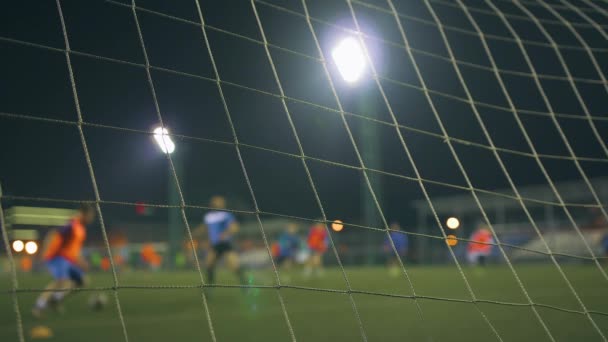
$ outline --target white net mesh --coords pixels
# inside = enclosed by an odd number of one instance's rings
[[[56,22],[39,21],[49,4],[13,9],[12,20],[0,30],[0,42],[9,52],[1,66],[7,70],[7,85],[13,84],[0,103],[0,122],[6,123],[6,162],[9,162],[0,196],[5,209],[10,203],[50,203],[61,207],[89,201],[95,205],[100,228],[99,243],[109,261],[107,286],[94,285],[80,291],[111,291],[123,340],[141,338],[141,326],[132,327],[127,313],[134,306],[128,290],[198,290],[209,340],[224,340],[231,336],[222,310],[210,299],[208,289],[262,289],[276,295],[278,316],[268,318],[268,326],[281,326],[282,338],[294,341],[315,337],[314,329],[302,323],[302,311],[324,309],[296,298],[295,292],[345,296],[360,340],[417,338],[464,340],[453,328],[451,315],[459,315],[460,304],[473,309],[458,320],[488,333],[466,338],[508,340],[526,336],[553,341],[573,337],[606,341],[607,309],[605,282],[608,281],[600,233],[605,235],[608,149],[604,137],[608,120],[608,1],[575,0],[504,1],[241,1],[230,4],[194,0],[190,5],[154,1],[108,1],[93,4],[90,9],[69,1],[55,0]],[[246,284],[209,284],[198,253],[191,253],[197,283],[123,281],[109,234],[121,214],[109,208],[137,206],[137,198],[144,198],[148,208],[173,211],[184,231],[184,240],[196,251],[198,240],[192,213],[211,209],[200,199],[216,192],[229,192],[244,203],[229,209],[257,228],[259,250],[265,251],[267,282]],[[284,271],[273,258],[271,218],[324,224],[337,284],[285,281]],[[191,147],[187,157],[165,154],[176,201],[147,199],[155,196],[140,186],[115,182],[131,173],[134,178],[143,171],[129,164],[129,157],[100,152],[107,145],[116,148],[104,134],[150,138],[149,123],[172,128],[170,135],[179,146],[207,144],[207,151]],[[69,185],[56,176],[58,164],[74,162],[43,160],[44,181],[54,186],[20,186],[30,182],[29,165],[17,159],[40,147],[40,138],[33,147],[10,143],[9,124],[26,128],[41,125],[75,131],[81,149],[72,154],[84,161],[86,190],[61,192]],[[12,299],[18,340],[25,341],[29,325],[21,296],[43,292],[42,286],[22,287],[4,209],[0,208],[0,222],[9,270],[5,294]],[[329,48],[341,37],[352,37],[362,49],[364,85],[344,85]],[[477,220],[492,233],[493,261],[484,277],[464,265],[467,245],[476,243],[466,235]],[[376,331],[374,315],[392,310],[370,304],[368,297],[407,301],[414,305],[409,314],[401,316],[420,330],[411,336],[395,327]],[[397,260],[399,289],[385,284],[386,273],[360,276],[362,265],[384,268],[373,258],[374,245],[386,241],[385,258]],[[419,221],[402,225],[415,251],[404,257],[394,239],[393,219]],[[447,214],[462,216],[469,227],[450,242],[452,233],[443,224]],[[439,277],[447,289],[456,281],[463,289],[459,296],[429,290],[432,277]],[[425,278],[424,269],[441,262],[455,277],[445,275]],[[344,217],[346,229],[355,233],[332,233],[331,221]],[[584,218],[592,210],[601,227],[591,232]],[[133,121],[144,118],[127,110],[149,110],[144,125]],[[331,333],[344,341],[354,336],[347,329]],[[508,279],[504,296],[493,293],[503,285],[496,279]],[[544,271],[556,284],[538,284]],[[122,160],[124,172],[104,166]],[[230,155],[233,159],[229,164],[214,154]],[[53,34],[27,26],[35,22]],[[381,276],[366,286],[360,279]],[[519,332],[518,319],[530,318]],[[561,329],[558,321],[574,319]],[[316,324],[329,331],[332,323]],[[539,218],[538,209],[552,215]],[[543,260],[528,264],[533,255]],[[29,24],[22,15],[33,14]],[[219,174],[205,170],[217,166]],[[417,203],[409,209],[401,202]],[[562,235],[566,244],[554,242]],[[578,182],[566,189],[566,181]]]

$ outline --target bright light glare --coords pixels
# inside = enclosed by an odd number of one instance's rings
[[[14,242],[13,240],[12,246],[13,250],[18,253],[23,251],[24,247],[24,242],[20,240],[15,240]]]
[[[338,70],[345,81],[349,83],[355,83],[361,76],[365,68],[365,58],[363,49],[357,40],[353,37],[349,37],[344,39],[333,49],[332,54],[333,59],[337,66]]]
[[[38,245],[36,242],[32,241],[28,241],[25,245],[25,251],[29,254],[35,254],[38,250]]]
[[[167,129],[162,127],[158,127],[153,130],[155,140],[163,153],[168,154],[173,153],[175,149],[175,145],[171,138]]]
[[[451,217],[447,219],[446,224],[449,229],[455,229],[459,228],[460,224],[460,221],[455,217]]]

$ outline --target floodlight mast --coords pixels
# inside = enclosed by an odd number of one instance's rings
[[[167,128],[160,126],[153,129],[153,138],[162,152],[167,155],[173,154],[169,157],[173,165],[173,170],[169,169],[167,181],[168,189],[168,204],[173,207],[177,207],[181,204],[178,190],[172,173],[174,170],[176,178],[181,180],[182,168],[182,158],[185,150],[183,145],[179,153],[175,153],[176,146],[171,137]],[[168,213],[169,253],[169,265],[173,268],[176,264],[177,254],[180,248],[183,238],[181,230],[181,223],[179,210],[171,209]]]
[[[374,106],[373,92],[368,90],[363,81],[367,65],[370,61],[365,48],[363,40],[356,36],[348,36],[340,40],[331,52],[332,59],[343,81],[352,87],[359,86],[358,91],[354,92],[357,96],[355,102],[357,112],[374,119],[378,111]],[[361,216],[365,225],[371,227],[380,227],[382,223],[377,206],[376,201],[382,206],[382,185],[379,177],[370,177],[370,185],[362,179],[361,186]],[[362,124],[360,130],[361,143],[360,152],[367,168],[381,170],[382,161],[380,141],[376,124]],[[370,235],[368,241],[367,251],[369,263],[373,263],[373,257],[375,245],[373,234],[369,231]],[[370,192],[370,186],[376,198]]]

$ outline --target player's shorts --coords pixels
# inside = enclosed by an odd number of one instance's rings
[[[407,255],[408,248],[398,248],[396,245],[396,250],[399,256],[403,257]],[[389,250],[389,254],[393,254],[393,251],[391,247]]]
[[[325,253],[327,250],[327,246],[324,244],[309,244],[308,246],[311,251],[318,253]]]
[[[227,241],[222,241],[212,246],[212,248],[215,252],[218,258],[224,254],[233,250],[233,247],[231,242]]]
[[[295,257],[291,254],[281,254],[283,255],[279,255],[276,259],[276,263],[280,265],[281,264],[285,262],[286,261],[295,259],[293,258]]]
[[[65,258],[61,256],[57,256],[45,262],[49,271],[55,280],[62,280],[69,279],[73,281],[76,285],[81,286],[84,281],[84,272],[77,266],[72,262]]]
[[[479,264],[482,258],[486,258],[488,257],[490,253],[477,251],[470,251],[472,252],[467,252],[467,259],[470,264]]]

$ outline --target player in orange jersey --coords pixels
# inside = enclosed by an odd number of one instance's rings
[[[144,263],[149,266],[150,269],[155,271],[159,269],[162,263],[162,258],[156,251],[153,245],[149,243],[142,245],[141,254],[141,258]]]
[[[481,265],[481,266],[485,265],[486,260],[491,254],[493,247],[494,239],[490,230],[483,225],[480,225],[473,233],[470,238],[470,241],[467,246],[467,257],[468,261],[472,264]]]
[[[86,237],[86,226],[94,222],[96,212],[94,207],[88,204],[83,204],[80,208],[78,213],[63,227],[50,233],[47,237],[43,257],[48,269],[52,276],[53,280],[40,295],[36,301],[32,312],[34,316],[40,317],[45,310],[51,305],[55,307],[59,304],[74,287],[80,287],[84,285],[85,281],[85,275],[83,271],[87,269],[87,265],[81,255],[81,251]]]
[[[305,275],[311,275],[315,273],[320,274],[322,269],[322,260],[323,254],[327,251],[329,238],[327,230],[325,224],[320,222],[316,223],[310,228],[307,240],[308,247],[311,252],[311,256],[305,269]]]

